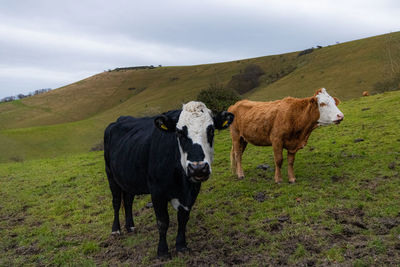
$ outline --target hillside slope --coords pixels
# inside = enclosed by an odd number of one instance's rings
[[[290,95],[296,97],[305,97],[306,88],[309,89],[324,87],[328,89],[334,94],[344,100],[350,99],[361,96],[362,91],[374,92],[374,84],[386,78],[389,70],[388,43],[393,42],[400,43],[400,33],[390,35],[393,38],[389,41],[389,35],[384,35],[369,38],[322,48],[308,55],[295,71],[277,82],[265,87],[261,86],[249,95],[249,98],[257,99],[261,99],[266,96],[276,99],[286,95]],[[400,51],[398,48],[395,55],[400,55]]]
[[[319,87],[326,87],[331,94],[345,100],[359,97],[364,90],[373,91],[374,84],[386,77],[388,66],[387,45],[390,37],[392,41],[400,42],[400,32],[389,34],[316,49],[311,53],[299,56],[299,52],[214,64],[178,67],[160,67],[152,69],[112,71],[98,74],[73,84],[39,95],[21,100],[0,104],[0,144],[3,148],[0,152],[0,161],[15,160],[23,160],[35,158],[52,157],[66,153],[74,153],[87,151],[101,141],[104,128],[121,115],[130,115],[139,116],[157,113],[180,107],[182,103],[195,99],[199,91],[207,87],[210,82],[216,80],[227,85],[232,77],[252,63],[261,67],[265,73],[260,79],[260,85],[243,96],[255,100],[272,100],[288,96],[303,97],[312,95]],[[282,76],[278,81],[270,83],[271,77]],[[285,75],[288,69],[293,71]]]
[[[308,96],[317,88],[325,87],[344,100],[360,96],[361,92],[365,90],[372,91],[375,83],[383,79],[388,67],[388,60],[387,50],[389,39],[395,43],[400,43],[400,32],[389,34],[316,49],[311,53],[299,57],[298,52],[236,61],[223,63],[181,67],[162,67],[151,69],[114,71],[101,73],[75,83],[44,94],[14,102],[0,104],[0,129],[19,128],[62,123],[76,121],[88,118],[115,107],[122,113],[135,115],[146,112],[146,108],[152,107],[152,110],[164,110],[178,107],[183,102],[195,98],[200,90],[206,88],[211,80],[216,79],[226,85],[233,75],[237,74],[247,66],[251,64],[257,64],[266,72],[260,79],[261,83],[259,87],[246,95],[250,99],[258,100],[277,99],[287,96],[303,97]],[[268,84],[268,77],[280,73],[289,68],[296,69],[272,84]]]

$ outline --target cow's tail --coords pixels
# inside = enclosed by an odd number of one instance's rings
[[[108,175],[112,173],[110,172],[109,155],[109,146],[111,139],[111,129],[112,125],[111,124],[105,129],[104,134],[103,144],[104,152],[104,156],[106,171]]]

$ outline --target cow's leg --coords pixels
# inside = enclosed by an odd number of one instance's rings
[[[242,167],[242,156],[244,152],[247,145],[247,142],[241,137],[232,131],[232,143],[231,158],[231,162],[233,158],[234,165],[233,163],[231,168],[235,168],[236,173],[239,179],[243,179],[244,177],[244,173]]]
[[[178,216],[178,232],[176,240],[176,250],[179,252],[185,252],[189,250],[187,246],[185,232],[186,234],[186,225],[189,219],[189,217],[190,211],[187,211],[181,207],[180,207],[178,211],[177,218]]]
[[[113,235],[118,234],[120,234],[120,229],[119,212],[121,204],[122,196],[122,191],[118,185],[112,180],[114,179],[109,179],[110,187],[112,194],[112,203],[114,211],[114,219],[112,227],[112,233]]]
[[[245,178],[244,177],[244,173],[242,167],[242,157],[247,145],[247,142],[241,137],[240,136],[239,143],[239,151],[237,159],[238,163],[238,177],[241,179]]]
[[[276,183],[281,183],[282,181],[281,171],[281,167],[283,162],[283,157],[282,152],[283,148],[281,143],[279,142],[273,142],[272,146],[273,146],[274,155],[275,165],[275,176],[274,178]]]
[[[114,180],[112,173],[108,165],[107,160],[106,163],[106,172],[109,183],[109,185],[112,195],[112,203],[114,211],[114,219],[112,227],[112,234],[120,234],[120,233],[119,210],[121,205],[121,196],[122,192],[119,186]]]
[[[295,153],[292,153],[288,151],[287,157],[288,159],[288,173],[289,183],[295,183],[296,179],[294,173],[294,169]]]
[[[238,141],[240,137],[234,128],[231,125],[231,129],[230,134],[231,132],[232,145],[230,157],[231,163],[231,169],[234,174],[237,174],[237,162],[236,157],[238,149],[239,144]]]
[[[125,227],[128,233],[131,232],[133,232],[135,228],[134,225],[132,211],[132,206],[134,198],[134,195],[130,193],[124,192],[123,193],[123,197],[125,212],[125,218],[126,222]]]
[[[158,229],[159,231],[159,242],[158,247],[157,254],[159,258],[167,258],[171,256],[171,255],[168,251],[168,247],[166,237],[167,232],[169,225],[169,218],[167,205],[168,203],[166,198],[152,195],[152,200],[153,206],[156,216]]]

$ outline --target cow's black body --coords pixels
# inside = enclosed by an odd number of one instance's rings
[[[146,194],[151,194],[153,206],[156,214],[160,237],[158,248],[158,256],[164,256],[169,255],[166,239],[166,234],[169,224],[169,218],[167,206],[169,201],[173,199],[179,200],[178,213],[178,233],[176,241],[176,250],[181,251],[187,250],[185,236],[186,224],[189,218],[190,210],[196,199],[200,189],[201,183],[191,182],[182,167],[180,160],[180,154],[176,131],[164,131],[156,127],[155,121],[156,117],[136,118],[125,116],[110,124],[105,130],[104,143],[104,152],[106,171],[113,197],[114,221],[112,228],[113,233],[120,233],[119,212],[122,198],[125,206],[126,228],[128,232],[133,231],[134,227],[132,212],[132,203],[135,195]],[[178,121],[181,110],[167,112],[162,115],[174,124]],[[234,119],[232,114],[229,123]]]

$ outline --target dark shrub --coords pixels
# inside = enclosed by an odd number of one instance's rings
[[[137,95],[146,89],[148,87],[132,87],[128,88],[128,90],[132,91],[132,95]]]
[[[101,142],[96,144],[89,150],[92,151],[103,151],[104,149],[104,144],[105,143]]]
[[[264,75],[265,73],[258,65],[252,64],[246,67],[242,73],[232,76],[232,78],[226,87],[231,88],[240,94],[244,94],[244,93],[248,92],[258,86],[259,86],[259,80],[260,76]]]
[[[400,73],[397,74],[392,77],[392,78],[384,80],[385,81],[378,82],[374,84],[374,92],[377,93],[381,93],[385,92],[390,91],[400,90]]]
[[[222,84],[215,82],[211,82],[208,88],[201,90],[197,97],[197,100],[205,103],[208,108],[215,112],[219,112],[227,109],[231,105],[235,103],[241,99],[239,95],[236,92],[229,88],[224,88]]]
[[[288,75],[293,72],[296,68],[296,66],[295,65],[291,65],[283,66],[279,66],[275,68],[267,70],[269,71],[262,77],[262,82],[264,85],[268,85],[273,83],[277,81],[287,75]]]
[[[299,53],[298,56],[298,57],[308,54],[312,53],[314,50],[314,48],[310,48],[305,50],[304,50]]]
[[[13,156],[9,158],[11,161],[18,162],[23,162],[24,160],[22,157],[18,156]]]

